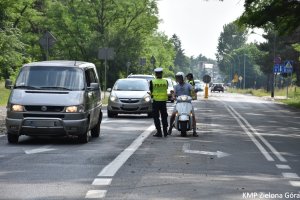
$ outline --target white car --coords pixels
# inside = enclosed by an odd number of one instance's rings
[[[149,94],[149,86],[148,81],[144,79],[130,78],[125,79],[118,79],[115,83],[112,89],[108,87],[108,91],[111,92],[108,101],[107,111],[108,117],[117,117],[117,115],[121,113],[124,114],[140,114],[144,113],[151,117],[152,111],[152,107],[151,98]]]

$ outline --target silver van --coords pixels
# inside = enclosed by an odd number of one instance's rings
[[[44,61],[25,64],[21,69],[14,85],[11,80],[6,80],[5,87],[12,90],[8,100],[6,121],[7,133],[7,138],[9,143],[18,143],[19,135],[38,136],[78,136],[79,143],[87,143],[89,139],[89,132],[94,137],[99,137],[102,118],[102,110],[101,91],[98,77],[95,65],[91,63],[79,61]]]

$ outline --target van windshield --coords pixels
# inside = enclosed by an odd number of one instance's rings
[[[32,66],[28,66],[22,68],[18,77],[16,81],[16,88],[20,88],[37,89],[41,90],[45,89],[68,90],[84,90],[84,81],[83,71],[77,68],[67,67],[56,67]]]

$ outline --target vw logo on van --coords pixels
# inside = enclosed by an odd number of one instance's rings
[[[41,110],[45,112],[46,110],[47,112],[47,107],[45,106],[43,106],[42,105]]]

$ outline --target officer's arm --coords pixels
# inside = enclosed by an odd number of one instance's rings
[[[152,79],[149,84],[149,88],[151,97],[152,99],[153,86]]]

